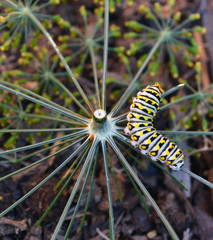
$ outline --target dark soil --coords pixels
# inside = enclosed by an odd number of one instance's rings
[[[168,176],[164,174],[154,165],[143,159],[143,163],[148,167],[144,170],[134,162],[130,162],[138,175],[169,221],[181,239],[186,240],[213,240],[213,191],[181,172],[175,175],[187,186],[188,191],[183,190]],[[31,196],[0,220],[0,240],[45,240],[50,239],[72,189],[76,179],[73,180],[58,202],[39,227],[35,228],[35,223],[47,208],[58,192],[53,190],[60,178],[66,171],[66,169],[45,184]],[[130,181],[114,156],[111,160],[116,169],[116,174],[123,201],[119,201],[118,193],[114,181],[111,182],[116,234],[116,239],[123,240],[163,240],[170,239],[169,234],[148,201],[145,199],[150,211],[148,215],[145,209]],[[98,163],[93,192],[85,222],[82,231],[76,232],[82,216],[87,195],[89,189],[86,189],[76,221],[70,234],[70,240],[95,240],[108,239],[109,234],[108,203],[106,183],[102,157],[100,156]],[[69,152],[61,156],[23,173],[8,179],[0,183],[0,212],[4,210],[24,195],[56,168]],[[198,38],[199,44],[205,47],[201,60],[206,64],[204,82],[212,83],[212,62],[213,58],[212,51],[213,47],[212,36],[212,21],[208,21],[213,16],[213,5],[205,1],[189,1],[177,0],[175,9],[183,12],[186,16],[192,12],[202,12],[202,25],[208,29],[205,38]],[[94,11],[95,5],[90,1],[68,1],[57,6],[49,8],[49,14],[59,14],[76,26],[83,29],[83,23],[78,13],[79,6],[85,4],[89,12]],[[213,182],[213,170],[212,151],[201,152],[200,158],[191,157],[190,163],[186,158],[186,164],[191,165],[191,171]],[[125,30],[124,22],[131,19],[137,19],[137,10],[140,4],[146,1],[134,1],[133,7],[128,7],[125,2],[110,17],[110,22],[121,26],[122,31]],[[178,83],[171,77],[165,60],[157,76],[153,79],[146,77],[145,82],[159,81],[168,89]],[[109,53],[109,74],[120,80],[125,72],[125,68],[119,62],[117,55]],[[91,82],[86,82],[88,78],[92,78],[92,67],[89,59],[79,80],[86,92],[94,93]],[[160,112],[157,118],[156,123],[158,129],[168,128],[171,124],[168,118],[168,112]],[[25,163],[16,165],[10,164],[0,164],[0,176],[3,176],[24,166]],[[180,75],[185,78],[193,85],[193,74],[180,60],[177,64],[180,70]],[[110,94],[116,90],[126,90],[113,83],[107,90],[109,110],[118,99]],[[63,238],[77,202],[77,197],[59,234],[58,240]],[[204,138],[190,139],[190,144],[199,150],[204,144]],[[119,46],[129,47],[129,42],[123,39],[116,39],[109,43]],[[13,58],[9,63],[1,66],[1,70],[16,68],[16,63]],[[54,39],[65,33],[56,26],[50,30],[54,35]],[[136,73],[136,59],[132,56],[130,62],[133,73]],[[94,25],[95,19],[93,14],[89,13],[89,25]],[[3,144],[5,139],[1,138],[0,143],[0,151],[3,151]],[[127,112],[129,108],[126,104],[122,112]],[[71,62],[70,67],[76,66],[76,62]],[[180,94],[187,94],[186,90],[181,90]],[[200,125],[199,120],[192,130],[196,130],[196,125]],[[65,85],[69,85],[64,78]],[[179,105],[176,110],[178,115]],[[7,56],[15,54],[11,52]],[[139,159],[143,158],[138,154]],[[163,5],[166,1],[161,1]]]

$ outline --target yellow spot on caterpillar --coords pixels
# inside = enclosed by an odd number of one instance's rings
[[[133,118],[133,115],[131,114],[128,115],[130,116],[128,117]]]
[[[139,134],[139,136],[143,136],[143,132],[142,130]]]
[[[158,145],[156,148],[156,150],[160,150],[160,146]]]
[[[156,138],[158,135],[157,134],[153,134],[152,137]]]
[[[132,128],[132,126],[131,125],[128,126],[129,128],[130,131]]]
[[[140,117],[140,115],[135,115],[135,116],[138,120]]]
[[[167,161],[167,164],[170,165],[171,165],[171,161]]]
[[[135,136],[131,137],[133,138],[133,140],[137,141],[137,137]]]
[[[154,152],[150,152],[151,155],[154,156],[157,154]]]
[[[151,130],[151,128],[148,128],[147,131],[150,132]]]
[[[149,139],[148,138],[147,144],[151,144],[152,141]]]
[[[170,154],[169,153],[168,149],[165,154],[166,155]]]
[[[143,110],[145,108],[143,106],[138,104],[139,105],[137,105],[140,110]]]
[[[136,128],[140,126],[140,124],[138,123],[136,124],[135,125]]]
[[[165,157],[160,157],[160,160],[163,160],[161,161],[165,160]]]
[[[148,148],[144,145],[142,145],[141,148],[145,150]]]

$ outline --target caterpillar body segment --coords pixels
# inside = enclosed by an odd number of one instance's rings
[[[138,102],[142,104],[152,108],[157,112],[158,109],[159,111],[159,103],[153,99],[149,97],[138,95],[140,96],[138,96],[132,100],[134,101],[132,102]]]
[[[172,170],[179,170],[183,166],[184,162],[184,156],[181,149],[177,145],[176,143],[172,142],[166,137],[164,137],[161,133],[157,132],[153,125],[153,120],[156,115],[156,113],[159,109],[159,105],[161,101],[163,90],[158,83],[153,85],[149,85],[143,90],[138,92],[136,98],[133,98],[133,102],[130,107],[130,111],[126,118],[128,122],[127,126],[124,130],[125,134],[131,135],[131,144],[135,147],[139,148],[142,154],[145,154],[150,156],[152,160],[156,161],[158,160],[162,162],[167,164]]]
[[[127,126],[126,131],[125,129],[126,134],[131,134],[131,135],[137,131],[144,130],[142,129],[147,129],[148,127],[152,127],[152,125],[153,127],[152,122],[148,122],[148,121],[146,122],[131,122],[127,124]]]
[[[162,134],[159,134],[161,133],[155,131],[154,133],[142,142],[140,143],[139,148],[143,155],[144,154],[148,154],[150,150],[159,140],[162,136]]]
[[[147,128],[143,130],[135,132],[135,133],[131,135],[131,139],[132,139],[131,143],[134,147],[138,147],[141,142],[142,142],[151,135],[155,132],[156,132],[156,129],[152,127],[151,128]]]
[[[182,153],[182,151],[179,147],[167,160],[166,163],[168,166],[174,170],[178,170],[183,166],[184,162],[183,160],[184,156]]]
[[[157,161],[159,158],[165,147],[168,145],[169,141],[167,137],[163,137],[163,135],[159,140],[150,150],[148,154],[152,159],[153,160]]]
[[[151,108],[141,104],[142,103],[135,102],[137,103],[133,103],[130,107],[130,111],[142,114],[148,117],[151,116],[153,119],[156,115],[156,112]]]
[[[131,112],[129,113],[128,113],[127,117],[127,121],[130,122],[148,122],[146,121],[150,122],[153,122],[153,118],[152,118],[149,116],[143,116],[140,114]]]
[[[170,156],[171,155],[177,150],[177,146],[176,143],[172,142],[169,143],[169,144],[164,150],[161,154],[160,158],[158,159],[162,162],[166,162],[167,160]]]
[[[145,101],[151,103],[151,105],[155,105],[159,107],[160,102],[160,98],[152,95],[151,93],[141,91],[137,93],[137,99],[140,99]]]

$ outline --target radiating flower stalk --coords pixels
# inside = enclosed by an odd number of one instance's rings
[[[43,46],[39,50],[39,48],[35,51],[30,51],[31,49],[27,51],[21,51],[21,56],[18,60],[19,64],[16,69],[12,69],[8,71],[3,72],[2,77],[5,81],[9,81],[22,86],[29,86],[30,89],[41,95],[50,99],[54,96],[60,97],[60,99],[65,101],[64,106],[69,105],[73,103],[72,98],[77,94],[72,94],[61,82],[61,77],[67,77],[67,71],[58,71],[60,67],[59,66],[59,59],[57,55],[52,55],[52,56],[48,54],[49,50],[47,47]],[[81,104],[79,107],[83,107]],[[27,67],[27,71],[25,70]]]
[[[96,8],[94,11],[97,19],[95,26],[90,26],[88,22],[88,14],[85,6],[83,5],[79,8],[79,12],[83,20],[84,25],[84,29],[79,29],[73,26],[70,26],[69,31],[70,31],[69,35],[58,36],[58,40],[63,44],[59,47],[63,51],[68,49],[72,49],[73,53],[66,57],[66,61],[70,62],[74,59],[76,62],[77,57],[80,56],[80,63],[75,69],[75,75],[77,76],[81,74],[83,70],[86,61],[89,57],[92,63],[93,71],[94,76],[97,78],[97,71],[96,62],[99,62],[98,66],[102,68],[102,61],[101,57],[99,53],[103,48],[102,43],[104,39],[104,35],[102,34],[103,16],[103,11],[104,11],[103,7]],[[120,28],[114,24],[112,24],[109,29],[108,38],[117,38],[121,36]],[[124,51],[124,47],[110,47],[109,50],[114,52],[118,54]],[[58,21],[60,21],[60,17],[58,15]],[[98,58],[96,61],[95,57]]]
[[[58,123],[65,124],[63,129],[61,124],[60,128],[42,129],[11,129],[7,128],[0,130],[0,133],[10,133],[10,132],[22,134],[27,132],[39,133],[49,131],[56,133],[64,133],[60,136],[54,135],[49,139],[0,152],[0,158],[5,159],[11,159],[15,156],[16,162],[20,162],[46,152],[57,146],[56,151],[29,164],[14,172],[12,172],[0,178],[0,182],[4,180],[48,160],[53,157],[58,157],[59,154],[66,152],[66,159],[60,163],[56,169],[47,176],[32,189],[17,201],[0,214],[0,218],[4,216],[31,195],[62,170],[66,167],[68,167],[66,174],[62,176],[55,188],[59,192],[36,225],[40,224],[45,217],[68,186],[74,175],[78,173],[77,179],[67,201],[51,239],[55,240],[60,232],[79,189],[81,189],[75,209],[67,229],[64,239],[68,239],[74,220],[79,209],[86,185],[90,184],[89,196],[91,196],[97,161],[102,156],[106,179],[106,186],[108,195],[109,207],[109,215],[110,239],[116,239],[112,198],[110,186],[111,186],[110,173],[117,182],[110,159],[110,155],[107,149],[111,148],[117,157],[133,184],[136,190],[140,189],[141,193],[145,196],[155,210],[167,229],[173,239],[179,239],[172,227],[126,159],[126,156],[130,157],[129,150],[123,155],[117,142],[121,143],[132,148],[130,141],[123,133],[122,121],[125,117],[126,113],[122,115],[117,115],[126,101],[134,90],[134,85],[146,68],[150,61],[168,37],[168,32],[161,34],[149,53],[129,86],[109,114],[106,110],[107,101],[106,88],[107,62],[109,30],[109,2],[105,1],[104,49],[103,64],[102,91],[99,91],[95,70],[94,73],[94,82],[97,99],[97,102],[92,105],[82,87],[79,83],[51,36],[46,30],[37,17],[30,9],[25,10],[25,17],[30,19],[33,23],[44,35],[49,41],[76,87],[82,99],[81,103],[71,95],[67,95],[78,105],[83,104],[84,109],[82,114],[78,114],[67,106],[62,106],[38,94],[8,81],[0,81],[0,88],[4,94],[8,92],[17,96],[18,101],[24,99],[42,107],[48,110],[48,115],[38,115],[38,119],[48,119]],[[180,169],[213,189],[213,184],[184,168]],[[181,134],[188,135],[213,135],[212,132],[189,132],[185,131]],[[177,90],[182,86],[182,84],[166,92],[165,96]],[[16,3],[9,0],[5,0],[9,5],[15,8]],[[83,217],[85,219],[89,201],[88,197]],[[23,151],[30,150],[31,154],[23,155]],[[2,102],[3,109],[7,103]],[[166,134],[174,134],[170,130]],[[67,91],[60,85],[58,86],[65,91]],[[160,164],[156,163],[155,164],[162,168]],[[94,66],[97,63],[92,61]],[[138,149],[133,150],[138,153]],[[79,226],[82,227],[82,221]]]
[[[170,103],[169,103],[165,101],[167,104],[160,109],[164,109],[167,108],[175,104],[179,104],[183,102],[184,103],[184,104],[180,107],[180,112],[184,113],[185,117],[178,123],[176,123],[176,118],[174,112],[169,112],[171,113],[171,117],[178,127],[182,125],[185,129],[190,129],[193,127],[193,123],[199,120],[199,118],[201,122],[199,130],[200,129],[201,130],[208,131],[209,127],[208,120],[207,118],[212,118],[213,116],[213,96],[212,89],[213,85],[211,84],[207,87],[204,89],[202,88],[201,75],[202,70],[202,66],[200,61],[197,61],[194,66],[195,74],[195,88],[191,85],[185,80],[181,78],[179,78],[179,82],[183,84],[188,88],[191,93],[187,94],[187,96],[183,96],[183,97],[178,96],[172,97]],[[187,105],[184,102],[187,101]]]
[[[155,2],[153,10],[150,8],[142,4],[139,9],[140,13],[147,19],[148,23],[146,24],[139,21],[132,20],[125,22],[125,26],[133,30],[124,34],[125,39],[133,39],[136,41],[132,43],[131,42],[130,47],[127,51],[127,55],[131,56],[132,55],[139,54],[141,55],[138,61],[138,66],[140,67],[146,59],[148,55],[145,51],[147,48],[155,44],[155,43],[162,35],[166,35],[160,46],[153,56],[150,62],[148,67],[150,71],[150,76],[155,76],[159,70],[160,64],[162,57],[165,53],[165,48],[167,51],[169,62],[169,68],[170,72],[174,78],[178,78],[179,74],[177,65],[176,60],[177,55],[181,56],[185,63],[189,67],[194,67],[194,61],[198,59],[200,55],[198,46],[196,42],[193,37],[193,32],[197,32],[203,34],[207,31],[205,28],[199,26],[191,27],[192,23],[200,19],[200,13],[193,13],[189,15],[187,19],[182,20],[182,13],[179,11],[173,14],[172,12],[175,2],[174,0],[168,0],[167,4],[169,7],[168,16],[163,11],[163,7],[158,3],[160,2]]]
[[[27,48],[27,42],[31,33],[32,41],[32,45],[37,45],[37,37],[41,34],[37,27],[34,23],[28,16],[28,10],[41,21],[42,21],[46,28],[51,28],[52,25],[50,21],[51,17],[50,15],[44,14],[41,12],[43,8],[46,8],[50,6],[55,4],[54,1],[42,1],[40,0],[36,1],[26,0],[22,1],[10,0],[1,0],[0,3],[1,12],[3,9],[3,13],[0,13],[0,31],[5,30],[1,37],[0,41],[2,44],[0,47],[1,51],[6,51],[10,49],[11,46],[14,49],[18,48],[24,38],[23,50]]]

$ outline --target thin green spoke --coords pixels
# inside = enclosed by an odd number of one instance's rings
[[[127,161],[117,146],[112,138],[108,138],[108,141],[110,145],[119,158],[122,162],[127,170],[133,178],[143,193],[147,198],[150,202],[153,208],[154,208],[161,220],[164,224],[171,236],[173,240],[179,240],[178,236],[177,235],[168,221],[156,203],[147,190],[136,174]]]
[[[98,160],[98,150],[97,148],[96,158],[94,164],[93,170],[90,183],[89,191],[87,195],[87,199],[86,201],[84,210],[83,215],[82,217],[79,225],[77,231],[78,233],[81,230],[84,223],[84,219],[85,220],[89,205],[92,193],[94,180],[95,178],[96,167]]]
[[[11,129],[7,130],[7,129],[0,130],[0,133],[27,133],[42,132],[59,132],[74,131],[84,130],[85,128],[80,127],[78,128],[61,128],[53,129],[55,128],[45,129]]]
[[[106,143],[105,141],[101,141],[103,156],[104,160],[104,164],[106,177],[107,189],[108,195],[109,209],[110,233],[110,238],[111,240],[115,240],[115,236],[114,219],[113,208],[111,192],[110,182],[109,171],[108,161],[107,156]]]
[[[60,137],[49,140],[48,140],[34,144],[33,144],[26,146],[13,149],[4,151],[5,152],[0,152],[0,156],[3,155],[14,153],[27,150],[39,147],[44,145],[53,143],[59,141],[65,140],[77,136],[88,134],[88,131],[87,130],[83,130],[75,133],[70,134]]]
[[[211,188],[213,188],[213,183],[210,182],[206,180],[192,172],[185,168],[181,168],[180,170],[188,174],[195,179],[207,186]]]
[[[67,88],[52,74],[50,74],[50,79],[60,87],[63,91],[67,93],[67,94],[79,107],[81,109],[90,117],[91,117],[91,115],[87,110],[78,100],[71,92],[68,88]]]
[[[172,131],[160,130],[158,131],[164,134],[179,135],[196,135],[194,136],[203,135],[213,135],[213,132],[196,131]]]
[[[186,84],[180,84],[170,89],[162,95],[162,99],[163,98],[174,92],[178,90]]]
[[[51,203],[47,209],[41,217],[37,222],[35,226],[37,227],[43,220],[47,215],[55,204],[65,189],[68,185],[79,168],[84,158],[88,152],[89,142],[88,144],[85,148],[80,154],[77,158],[72,165],[72,169],[73,168],[75,167],[74,171],[72,173],[69,177],[66,182],[58,193],[57,195]],[[61,184],[61,180],[58,185],[55,188],[59,186]],[[76,168],[75,166],[78,161]],[[80,162],[79,160],[80,158]]]
[[[57,225],[51,238],[51,240],[56,240],[59,232],[63,223],[68,211],[69,211],[70,207],[75,196],[78,190],[83,177],[87,169],[90,169],[92,165],[93,161],[93,157],[95,153],[98,142],[97,138],[96,140],[95,138],[85,161],[81,171],[75,184],[71,194],[69,198],[61,216]]]
[[[18,96],[24,97],[26,99],[33,102],[41,105],[47,108],[57,112],[73,119],[84,123],[88,123],[88,119],[87,121],[86,118],[81,117],[74,113],[69,112],[71,111],[66,111],[57,107],[53,106],[49,104],[36,99],[25,94],[17,91],[5,86],[0,84],[0,89],[2,89],[10,92]]]
[[[88,137],[81,146],[70,155],[65,161],[50,174],[43,180],[31,190],[21,198],[5,210],[0,214],[0,218],[7,214],[9,212],[22,202],[36,191],[49,180],[61,169],[73,158],[80,152],[82,151],[88,142],[89,141],[89,137]]]
[[[78,82],[78,81],[73,73],[70,68],[60,51],[56,44],[50,35],[46,30],[39,20],[36,18],[34,14],[33,15],[30,11],[26,11],[28,12],[26,13],[28,16],[33,22],[43,33],[48,40],[59,57],[68,73],[73,81],[75,85],[85,102],[89,108],[92,113],[94,111],[93,108],[83,90]]]
[[[61,149],[52,154],[48,155],[48,156],[41,159],[20,169],[18,169],[18,170],[8,174],[0,178],[0,182],[19,173],[24,171],[45,161],[52,157],[56,156],[57,154],[61,154],[60,153],[65,151],[82,140],[84,139],[82,138],[78,139],[75,139],[75,142],[68,145],[69,146],[64,147]],[[65,143],[65,142],[52,146],[55,147],[59,146],[61,145]],[[18,163],[19,161],[20,163],[20,159],[19,159],[15,161]],[[72,140],[68,140],[66,142],[70,141]]]
[[[95,152],[92,157],[91,155],[90,163],[87,170],[83,185],[79,196],[77,204],[76,204],[74,212],[72,216],[72,219],[71,219],[65,235],[64,238],[64,240],[67,240],[69,236],[69,234],[73,225],[76,215],[80,206],[81,201],[87,184],[89,176],[91,171],[95,156]]]
[[[134,89],[134,86],[136,82],[145,68],[156,51],[163,42],[165,40],[166,36],[167,35],[162,34],[159,38],[155,44],[152,48],[150,52],[145,61],[141,67],[138,71],[134,78],[126,90],[117,103],[113,108],[108,116],[113,117],[117,111],[121,108],[128,98]]]
[[[31,91],[27,89],[14,84],[10,82],[1,81],[0,79],[0,83],[2,83],[2,84],[7,86],[13,88],[20,90],[21,92],[29,94],[31,96],[36,97],[34,98],[39,99],[45,103],[49,103],[48,104],[64,110],[67,112],[71,112],[70,113],[80,117],[83,117],[79,115],[69,109],[62,106],[52,101],[47,99],[47,98],[42,97],[42,96]]]
[[[98,107],[99,110],[101,108],[101,104],[99,90],[98,78],[97,74],[97,70],[95,58],[94,48],[92,40],[91,41],[89,45],[89,49],[92,63],[93,70],[94,80],[96,92]]]
[[[68,118],[67,119],[63,118],[65,119],[54,117],[44,115],[36,114],[31,114],[23,113],[24,117],[27,118],[36,118],[40,119],[49,120],[53,121],[66,123],[68,124],[81,125],[83,126],[84,124],[80,122],[76,121],[72,121],[72,120]]]
[[[106,77],[107,69],[108,51],[108,41],[109,35],[108,37],[109,31],[109,0],[105,0],[105,5],[104,22],[104,47],[103,64],[104,64],[103,66],[102,89],[102,109],[105,110],[106,110]]]

